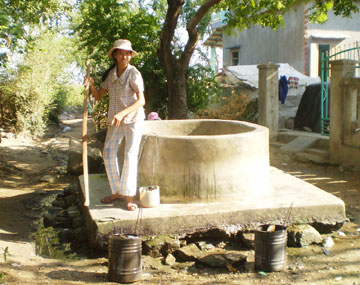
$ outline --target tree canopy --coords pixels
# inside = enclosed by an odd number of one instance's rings
[[[32,25],[56,25],[56,24],[64,10],[69,8],[69,4],[67,2],[60,0],[8,0],[4,1],[0,1],[0,47],[3,51],[0,58],[0,66],[6,63],[7,59],[5,50],[12,51],[18,46],[19,40],[25,40],[31,36],[28,32],[27,32]]]
[[[199,42],[205,31],[213,12],[226,11],[224,24],[229,29],[241,30],[253,24],[257,24],[275,29],[283,23],[283,15],[298,4],[309,3],[308,16],[311,21],[323,22],[327,20],[327,12],[332,9],[336,15],[347,17],[358,11],[356,1],[348,0],[181,0],[156,0],[150,1],[120,0],[6,0],[0,2],[0,54],[0,69],[6,65],[7,57],[6,53],[24,47],[25,60],[16,73],[17,79],[8,78],[0,91],[0,96],[8,95],[10,103],[15,91],[18,101],[25,96],[30,100],[32,92],[36,91],[39,96],[46,94],[47,83],[52,85],[48,91],[53,101],[44,101],[45,106],[53,104],[57,94],[61,93],[57,85],[62,80],[55,74],[61,74],[64,68],[57,52],[45,65],[52,69],[51,61],[57,62],[59,68],[47,82],[48,76],[39,76],[41,89],[33,89],[32,81],[27,79],[29,74],[41,74],[36,65],[30,64],[30,57],[46,56],[40,52],[53,48],[45,44],[50,38],[49,34],[43,38],[43,34],[47,29],[59,31],[56,27],[65,19],[72,23],[70,37],[77,40],[77,52],[72,54],[76,56],[79,64],[83,66],[86,58],[92,59],[93,72],[100,81],[101,75],[113,61],[106,54],[117,38],[128,38],[132,43],[134,49],[138,51],[138,56],[133,59],[133,64],[137,66],[143,75],[150,98],[157,98],[158,107],[162,109],[164,102],[168,103],[168,115],[170,119],[187,117],[190,111],[203,104],[211,89],[210,81],[201,79],[211,76],[210,72],[199,65],[190,66],[190,61]],[[20,75],[27,80],[30,88],[21,85]],[[63,50],[69,51],[73,44],[68,44]],[[73,13],[69,13],[71,8],[75,9]],[[53,43],[58,38],[52,37]],[[198,88],[206,89],[200,92]],[[33,101],[26,101],[29,105]],[[5,110],[3,104],[1,110]],[[46,113],[46,107],[42,111]]]
[[[236,29],[243,29],[253,24],[258,24],[276,29],[279,25],[283,24],[283,15],[297,4],[304,2],[312,2],[313,4],[309,10],[309,20],[322,22],[326,20],[326,13],[332,8],[336,15],[341,15],[347,18],[351,13],[359,11],[356,5],[352,0],[317,0],[313,1],[307,0],[302,1],[296,0],[197,0],[190,1],[180,0],[167,0],[167,12],[162,29],[158,54],[161,63],[165,71],[167,79],[169,98],[169,118],[186,118],[188,114],[188,108],[186,92],[187,74],[187,70],[196,45],[201,37],[201,26],[202,20],[212,12],[221,10],[226,11],[224,24],[227,25],[227,30]],[[179,17],[187,6],[188,1],[192,3],[192,13],[186,20],[186,29],[188,36],[188,40],[182,51],[178,51],[174,54],[174,46],[173,42],[175,31],[179,22]]]
[[[0,62],[0,125],[16,132],[25,132],[36,136],[42,134],[50,116],[55,110],[60,110],[71,96],[74,100],[82,90],[70,85],[70,77],[67,71],[74,60],[71,38],[64,35],[63,31],[66,13],[70,11],[70,4],[65,0],[7,0],[0,2],[0,49],[1,53]]]

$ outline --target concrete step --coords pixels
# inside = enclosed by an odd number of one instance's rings
[[[271,147],[280,148],[284,145],[284,143],[278,142],[270,142],[270,145]]]
[[[328,149],[309,148],[303,150],[305,151],[303,152],[316,155],[321,157],[325,159],[329,159],[330,157],[330,153]]]
[[[291,152],[295,153],[303,151],[304,149],[312,147],[316,142],[318,138],[314,137],[306,137],[300,136],[302,137],[298,137],[286,144],[280,147],[281,150],[287,152]]]
[[[142,235],[176,234],[185,233],[192,233],[201,229],[221,228],[227,231],[254,230],[261,224],[280,224],[285,221],[291,207],[291,223],[317,223],[327,225],[342,224],[346,219],[344,202],[333,195],[324,191],[309,183],[271,166],[270,171],[271,193],[259,197],[256,193],[245,199],[230,199],[226,201],[216,201],[197,203],[168,204],[162,203],[154,208],[142,208],[141,217],[141,227],[140,231]],[[125,201],[117,201],[112,204],[105,205],[100,203],[100,199],[111,193],[106,174],[90,174],[89,183],[90,204],[87,208],[87,223],[91,242],[96,242],[96,237],[100,235],[106,235],[116,229],[120,229],[125,234],[133,234],[139,217],[139,211],[126,211]],[[79,177],[81,193],[85,194],[83,176]]]
[[[322,134],[308,132],[291,130],[280,130],[276,138],[276,142],[283,143],[287,144],[299,137],[303,137],[318,138],[313,146],[314,147],[319,148],[323,148],[328,149],[329,147],[329,138],[330,137],[321,135]]]

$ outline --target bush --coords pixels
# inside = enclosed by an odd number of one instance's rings
[[[68,39],[60,39],[53,33],[49,32],[45,32],[33,41],[27,44],[27,52],[22,63],[13,70],[9,69],[2,73],[7,75],[1,78],[0,86],[2,95],[1,105],[0,108],[3,124],[14,126],[16,132],[28,133],[34,136],[39,136],[43,134],[49,117],[57,118],[56,114],[60,112],[64,107],[68,99],[73,100],[76,96],[77,91],[67,86],[66,69],[69,65],[69,59],[65,51],[68,46]]]
[[[209,68],[203,66],[199,64],[193,66],[188,68],[187,89],[187,97],[189,110],[196,113],[199,109],[203,109],[209,104],[209,100],[217,95],[220,91],[219,86],[215,80],[215,75],[213,71]]]
[[[241,120],[243,114],[246,108],[248,101],[247,96],[243,93],[238,94],[233,90],[230,95],[227,96],[222,94],[218,96],[211,99],[208,107],[200,110],[196,113],[196,117],[201,118],[214,119],[237,120]]]

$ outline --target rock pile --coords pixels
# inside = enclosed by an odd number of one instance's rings
[[[40,199],[28,201],[26,206],[38,212],[38,217],[33,226],[37,228],[33,235],[35,242],[37,254],[55,258],[63,258],[86,257],[90,251],[87,242],[87,231],[83,214],[80,207],[81,199],[76,185],[71,185],[62,191],[43,192]]]
[[[178,267],[192,267],[225,270],[233,272],[249,272],[253,270],[255,255],[254,241],[255,237],[254,232],[246,232],[228,233],[224,230],[214,229],[207,232],[200,232],[191,234],[175,235],[142,236],[142,252],[144,269],[151,269],[160,270],[163,266]],[[42,191],[36,198],[28,201],[26,206],[37,216],[34,226],[36,230],[33,236],[35,241],[37,254],[43,255],[55,258],[84,258],[89,256],[90,252],[107,257],[107,237],[103,236],[104,240],[102,248],[90,249],[88,245],[88,239],[83,210],[80,205],[83,203],[76,183],[67,187],[62,191]],[[305,247],[311,244],[323,244],[323,238],[314,228],[309,225],[290,226],[287,231],[288,246],[295,247]]]

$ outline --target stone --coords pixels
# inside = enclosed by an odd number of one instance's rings
[[[172,254],[168,254],[165,259],[164,262],[164,264],[169,265],[171,266],[175,264],[176,260],[176,259]]]
[[[78,228],[85,225],[85,223],[82,217],[75,217],[72,222],[73,228]]]
[[[244,255],[240,253],[234,252],[236,251],[232,251],[230,252],[217,252],[208,254],[198,259],[197,262],[198,263],[202,265],[214,268],[227,268],[229,264],[236,267],[240,266],[245,264],[246,262],[247,257]]]
[[[71,242],[71,241],[73,237],[73,231],[71,229],[67,228],[60,228],[59,230],[58,228],[58,233],[60,241],[63,242]]]
[[[325,223],[312,223],[311,226],[315,228],[320,234],[328,234],[333,233],[333,232],[338,230],[343,227],[346,221],[339,223],[333,223],[329,224]],[[349,218],[348,216],[347,214],[347,218]]]
[[[294,129],[294,128],[295,122],[294,124],[295,119],[293,118],[288,118],[285,122],[285,128],[290,129]]]
[[[239,232],[237,236],[240,240],[243,245],[245,245],[246,248],[250,249],[254,249],[255,245],[255,234],[250,232]]]
[[[329,236],[330,237],[326,237],[323,242],[323,244],[324,248],[329,249],[333,247],[335,243],[334,243],[333,239]]]
[[[225,240],[229,238],[231,236],[223,229],[218,228],[214,228],[206,231],[196,232],[190,235],[189,238],[190,241],[197,241],[202,240],[200,241],[207,240]]]
[[[41,183],[42,182],[54,183],[56,179],[56,177],[51,175],[46,175],[40,178]]]
[[[301,161],[299,162],[307,163],[309,162],[321,165],[327,165],[329,164],[329,160],[319,155],[309,153],[305,153],[301,152],[302,153],[297,153],[295,156],[296,160]]]
[[[196,245],[202,250],[209,250],[215,248],[215,246],[210,243],[208,243],[204,241],[199,241],[201,242],[197,242]]]
[[[63,208],[61,207],[56,206],[52,206],[47,209],[50,213],[54,213],[57,214],[61,212],[62,210],[63,212]]]
[[[62,199],[58,199],[54,201],[53,202],[53,206],[64,208],[66,207],[66,202]]]
[[[68,219],[64,217],[60,216],[57,216],[55,220],[54,227],[58,228],[62,228],[69,227],[70,225],[70,223]]]
[[[197,263],[208,267],[217,268],[224,268],[226,267],[228,263],[224,255],[224,254],[217,253],[213,253],[211,254],[206,255],[203,257],[198,259]]]
[[[288,241],[287,245],[290,247],[302,247],[307,246],[311,244],[321,244],[323,240],[320,234],[316,229],[309,225],[296,225],[289,227],[287,230],[288,237]]]
[[[81,213],[77,206],[71,206],[67,208],[67,213],[70,218],[74,218],[82,216],[81,215]]]
[[[47,213],[45,213],[43,217],[44,228],[45,227],[49,227],[55,224],[56,216],[55,214]]]
[[[66,204],[70,206],[76,204],[76,202],[78,198],[78,196],[76,195],[69,195],[64,198],[66,202]]]
[[[165,256],[170,253],[172,253],[180,248],[180,242],[179,240],[166,235],[159,235],[152,239],[147,241],[143,243],[143,253],[150,256],[155,258],[158,257]]]
[[[175,257],[180,261],[195,261],[199,258],[205,254],[193,243],[181,248],[174,252]]]
[[[69,145],[68,156],[67,173],[74,175],[79,175],[83,173],[82,158],[82,149],[80,140],[70,139]],[[87,150],[88,152],[88,173],[105,173],[105,170],[102,156],[101,151],[99,148],[88,146]]]
[[[75,237],[74,243],[80,244],[86,241],[88,237],[87,235],[87,231],[86,227],[80,227],[75,229],[74,230],[74,239]]]
[[[163,264],[162,264],[160,259],[151,257],[151,256],[146,255],[142,255],[142,259],[141,257],[142,262],[143,270],[147,270],[146,271],[150,270],[165,271],[171,268],[168,268],[170,267]]]
[[[171,240],[166,240],[165,243],[164,248],[162,252],[163,256],[165,252],[165,254],[169,254],[174,252],[180,248],[180,241],[177,239],[169,239]]]
[[[77,184],[72,184],[64,188],[64,193],[65,195],[69,195],[73,194],[78,193],[79,189],[78,191],[78,187]]]

